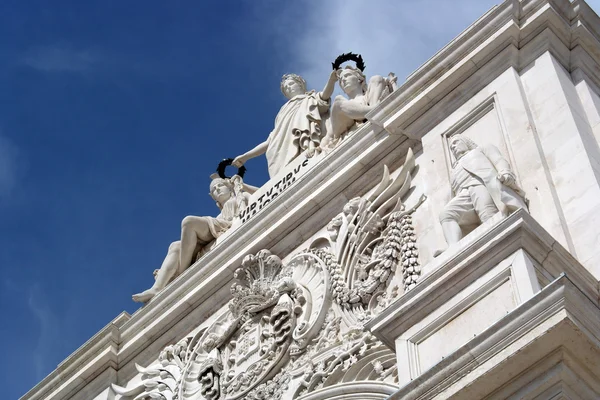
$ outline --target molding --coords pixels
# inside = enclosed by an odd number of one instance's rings
[[[563,350],[569,354],[571,368],[578,371],[577,378],[584,381],[588,387],[600,393],[600,325],[600,310],[564,273],[536,295],[420,376],[404,386],[389,398],[402,400],[447,398],[464,399],[483,398],[513,381],[517,377],[527,374],[535,365],[554,352]],[[586,368],[576,368],[578,364],[584,364]]]
[[[367,117],[394,135],[402,134],[414,139],[420,139],[433,126],[455,110],[457,103],[461,103],[486,86],[510,67],[520,72],[545,52],[550,52],[569,73],[581,68],[596,85],[600,87],[600,18],[585,2],[577,0],[572,3],[567,0],[546,0],[516,1],[508,0],[493,8],[407,78],[406,82],[389,96],[374,110]],[[438,112],[424,119],[424,114],[435,107]],[[468,82],[468,88],[454,90]]]
[[[392,158],[390,164],[398,165],[405,156],[407,145],[406,138],[389,136],[383,129],[375,133],[369,123],[365,125],[326,157],[322,159],[295,183],[292,190],[286,190],[257,215],[244,224],[244,228],[233,231],[147,304],[133,315],[130,321],[122,327],[122,343],[119,354],[119,364],[127,363],[143,350],[148,344],[177,323],[192,310],[205,314],[216,307],[214,301],[208,301],[220,288],[227,287],[232,280],[233,272],[240,264],[243,257],[264,248],[270,249],[284,257],[294,248],[310,237],[318,228],[310,224],[302,226],[305,221],[321,223],[332,219],[340,210],[326,206],[340,197],[345,202],[378,180],[374,174],[381,174],[377,166],[385,157]],[[286,251],[273,248],[293,231],[293,243],[288,243]],[[227,302],[229,296],[222,296],[222,305]]]
[[[446,252],[423,267],[423,275],[417,286],[390,305],[378,315],[365,324],[365,327],[389,347],[395,350],[395,339],[430,312],[446,302],[474,281],[519,249],[523,249],[542,270],[537,273],[546,273],[548,279],[553,279],[565,273],[596,306],[600,305],[598,282],[577,260],[554,239],[524,210],[519,210],[505,218],[499,220],[495,217],[478,228],[456,245],[450,247]]]
[[[141,362],[140,357],[145,358],[149,361],[155,357],[154,348],[160,349],[176,339],[180,338],[199,325],[229,300],[229,285],[233,279],[233,272],[241,263],[243,257],[264,248],[272,249],[283,257],[321,228],[323,221],[330,221],[340,210],[336,207],[327,207],[331,202],[345,204],[347,200],[371,188],[380,178],[382,162],[394,168],[401,166],[409,147],[420,147],[405,137],[391,136],[385,131],[367,123],[315,165],[296,181],[292,190],[286,190],[266,207],[269,211],[258,214],[244,224],[244,229],[233,230],[212,249],[147,304],[132,315],[125,313],[116,318],[118,325],[111,323],[65,360],[64,364],[77,359],[76,367],[66,369],[58,368],[21,398],[25,400],[68,398],[85,386],[93,377],[98,376],[109,365],[118,371],[118,383],[125,382],[137,374],[132,361]],[[108,365],[103,358],[86,362],[94,351],[81,350],[90,346],[110,356]],[[109,327],[112,333],[110,343],[98,339]],[[59,392],[49,392],[58,386],[68,388]]]
[[[585,382],[594,382],[594,377],[587,372],[587,367],[580,362],[570,351],[563,347],[559,347],[529,369],[513,379],[487,397],[486,400],[503,400],[509,398],[553,398],[563,393],[568,394],[567,399],[591,399],[596,397],[600,394],[598,382],[589,384]]]
[[[59,364],[57,368],[33,388],[21,397],[21,399],[34,400],[55,398],[59,399],[68,398],[87,385],[108,368],[118,369],[117,355],[120,338],[120,328],[132,317],[126,312],[122,312],[118,316],[67,358]],[[113,382],[106,382],[106,387]]]
[[[320,389],[309,394],[298,398],[298,400],[371,400],[386,399],[398,390],[397,386],[388,383],[378,382],[344,382],[344,383]]]

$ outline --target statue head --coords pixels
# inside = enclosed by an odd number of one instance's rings
[[[226,178],[222,178],[215,174],[216,176],[211,175],[212,180],[210,184],[210,195],[216,202],[218,207],[222,209],[224,205],[234,194],[234,185],[231,179]]]
[[[355,93],[365,93],[367,88],[366,83],[366,78],[361,70],[348,64],[345,68],[338,70],[337,75],[339,84],[342,89],[345,93],[349,95],[354,92]]]
[[[306,93],[306,82],[303,78],[298,75],[294,74],[287,74],[282,77],[280,87],[282,92],[286,98],[291,99],[296,96],[302,94]]]
[[[454,155],[457,161],[459,159],[471,150],[477,148],[477,144],[467,137],[460,134],[456,134],[450,138],[449,146],[451,151]]]

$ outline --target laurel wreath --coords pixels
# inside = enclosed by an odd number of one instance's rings
[[[231,158],[226,158],[228,159],[223,159],[218,165],[217,172],[220,178],[227,179],[232,178],[230,177],[225,175],[225,171],[227,166],[232,166],[233,160],[235,159]],[[238,171],[236,175],[240,176],[242,179],[247,169],[243,164],[242,166],[238,168]]]
[[[345,53],[337,57],[332,64],[333,70],[339,69],[342,64],[347,61],[355,61],[356,67],[362,71],[366,68],[363,60],[362,55],[349,52],[350,53]]]

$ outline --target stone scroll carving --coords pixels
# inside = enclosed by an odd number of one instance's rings
[[[517,184],[515,175],[508,162],[494,145],[479,146],[472,140],[457,133],[449,140],[449,147],[455,159],[451,172],[451,186],[454,196],[445,206],[439,217],[445,238],[448,245],[456,243],[462,238],[463,234],[461,227],[467,225],[477,225],[486,221],[499,211],[505,216],[519,208],[528,209],[524,191]],[[436,256],[446,249],[436,250]]]
[[[289,378],[282,368],[292,357],[297,357],[305,351],[307,345],[319,331],[328,311],[330,300],[329,278],[324,264],[314,256],[309,254],[292,259],[289,264],[284,266],[280,258],[266,250],[261,250],[255,255],[248,255],[234,275],[236,281],[231,288],[232,299],[228,302],[228,311],[224,313],[198,337],[186,340],[185,353],[173,365],[169,364],[171,379],[167,385],[159,377],[165,376],[163,364],[138,369],[146,379],[140,387],[131,389],[112,387],[117,393],[137,396],[136,400],[156,398],[187,400],[206,399],[217,400],[276,398],[275,393],[285,390],[285,383]],[[153,375],[146,374],[149,370],[158,371]],[[265,391],[274,395],[270,397],[264,397]]]
[[[358,306],[371,314],[387,302],[393,291],[387,289],[397,269],[401,269],[403,290],[408,290],[416,285],[420,272],[415,234],[411,214],[427,199],[423,194],[412,207],[407,207],[402,200],[411,189],[411,173],[415,168],[415,161],[413,153],[409,148],[403,167],[395,179],[390,179],[389,169],[385,166],[382,180],[371,195],[352,199],[344,207],[343,212],[337,215],[328,225],[329,238],[325,246],[322,241],[316,241],[311,251],[324,260],[332,277],[333,296],[336,303],[346,309]]]
[[[414,155],[409,149],[402,167],[393,179],[385,166],[381,181],[369,195],[352,199],[328,225],[327,233],[284,263],[279,257],[266,250],[245,257],[240,268],[235,271],[230,300],[212,324],[191,337],[187,337],[162,352],[157,363],[146,368],[137,366],[143,378],[139,384],[129,389],[113,385],[113,390],[124,399],[215,400],[302,398],[309,395],[325,398],[346,382],[365,381],[382,388],[382,393],[388,393],[397,383],[397,372],[394,353],[364,329],[364,321],[381,311],[398,293],[414,287],[420,272],[415,236],[411,215],[425,199],[424,195],[409,206],[403,202],[411,190],[411,176],[416,170]],[[355,385],[356,395],[360,397],[360,385]],[[396,280],[401,288],[389,287]]]
[[[213,324],[191,337],[187,337],[162,351],[158,362],[146,368],[136,365],[142,379],[141,383],[129,388],[112,385],[112,390],[124,400],[162,399],[167,400],[216,400],[301,398],[304,394],[343,382],[362,379],[365,368],[374,371],[367,377],[369,381],[395,383],[394,365],[395,354],[359,326],[350,326],[345,323],[342,308],[332,301],[334,291],[330,274],[324,262],[313,252],[304,252],[293,257],[285,266],[280,259],[265,249],[254,255],[247,256],[234,276],[236,281],[231,288],[232,297],[225,312],[219,316]]]
[[[322,92],[307,91],[305,79],[292,73],[284,75],[281,82],[281,91],[288,100],[282,107],[276,117],[274,128],[266,140],[251,150],[235,158],[233,162],[234,166],[240,167],[250,159],[266,153],[269,175],[272,179],[283,168],[304,152],[308,158],[321,151],[321,140],[325,134],[324,122],[328,115],[330,103],[330,98],[334,89],[336,74],[332,72]]]
[[[244,183],[241,177],[236,175],[230,178],[220,178],[217,174],[213,174],[210,186],[210,195],[215,201],[221,212],[216,217],[202,216],[187,216],[182,220],[181,239],[171,244],[159,270],[154,270],[155,282],[150,289],[132,296],[133,301],[145,303],[166,287],[167,284],[189,267],[195,256],[199,257],[207,251],[217,238],[231,228],[233,220],[247,207],[250,196],[257,188]]]
[[[142,381],[138,384],[130,388],[125,388],[111,383],[112,390],[117,394],[121,395],[123,399],[142,400],[150,399],[173,400],[178,398],[177,389],[181,382],[182,373],[190,359],[192,352],[190,346],[197,341],[198,337],[186,337],[174,345],[167,346],[160,354],[157,363],[146,368],[140,366],[135,364],[136,369],[142,376]]]

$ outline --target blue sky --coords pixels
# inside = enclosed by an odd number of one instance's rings
[[[247,0],[243,1],[53,1],[3,0],[0,4],[0,246],[0,305],[2,316],[0,339],[5,362],[0,379],[4,399],[19,398],[122,310],[132,313],[139,307],[130,297],[152,285],[152,271],[159,266],[171,241],[178,239],[181,219],[186,215],[217,215],[217,209],[208,194],[209,176],[222,158],[234,157],[266,139],[284,99],[279,90],[280,76],[291,71],[305,76],[310,88],[322,89],[336,55],[350,51],[363,54],[367,75],[395,72],[401,81],[499,0],[356,1],[352,0],[304,1]],[[266,162],[262,158],[249,161],[246,182],[259,186],[267,180]]]

